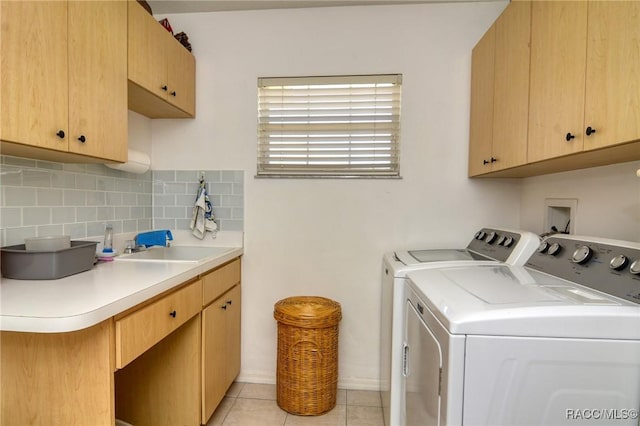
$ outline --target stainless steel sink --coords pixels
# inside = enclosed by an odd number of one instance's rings
[[[222,255],[233,250],[233,247],[217,247],[195,246],[174,246],[170,247],[153,247],[147,250],[118,256],[115,260],[122,261],[138,261],[161,262],[197,262]]]

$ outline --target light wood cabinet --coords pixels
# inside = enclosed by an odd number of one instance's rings
[[[473,176],[485,173],[490,171],[493,139],[493,112],[495,49],[495,24],[485,34],[472,51],[471,94],[470,127],[469,158],[469,175]]]
[[[0,424],[8,426],[47,425],[81,425],[112,426],[114,421],[113,334],[113,321],[107,320],[87,329],[71,333],[31,333],[1,332],[0,359],[1,382],[0,391],[2,404],[0,408]]]
[[[640,71],[640,5],[636,2],[569,1],[549,2],[534,2],[532,23],[531,110],[529,133],[529,161],[533,162],[640,140],[640,84],[634,76]]]
[[[530,40],[531,32],[531,1],[512,1],[496,22],[496,35],[494,93],[493,137],[491,171],[506,169],[527,163],[527,133],[528,119]]]
[[[183,46],[135,1],[129,1],[128,37],[128,69],[129,89],[128,104],[130,109],[152,118],[182,118],[195,116],[195,57]]]
[[[102,160],[127,161],[127,134],[126,25],[127,7],[124,1],[69,2],[63,1],[45,1],[41,2],[3,2],[0,12],[2,35],[0,72],[1,76],[1,109],[0,134],[3,154],[26,156],[60,161],[84,159],[88,162]]]
[[[136,426],[200,426],[200,340],[201,320],[200,315],[196,315],[132,362],[123,369],[115,372],[116,417]]]
[[[532,24],[529,129],[528,136],[529,140],[528,161],[533,162],[582,151],[583,147],[583,126],[585,79],[587,15],[587,3],[583,1],[537,1],[533,3],[532,16]]]
[[[240,355],[241,343],[240,339],[241,311],[240,260],[237,259],[203,277],[204,286],[203,294],[202,333],[202,416],[201,423],[206,424],[228,389],[240,371]]]
[[[621,1],[533,1],[531,8],[531,29],[527,147],[526,161],[513,163],[504,168],[472,169],[471,162],[474,154],[474,133],[470,131],[470,176],[507,177],[524,177],[630,161],[640,159],[640,82],[634,76],[640,72],[640,3]],[[495,123],[501,121],[499,111],[511,114],[504,117],[504,122],[520,123],[518,107],[501,107],[498,84],[500,71],[510,75],[518,73],[501,63],[498,45],[499,31],[496,30],[496,51],[488,55],[494,57],[496,83],[493,114],[494,125],[492,137],[495,145],[500,133]],[[506,39],[517,39],[522,26],[508,28]],[[507,48],[509,56],[525,58],[512,46]],[[521,150],[520,142],[515,142],[511,148],[506,145],[512,138],[504,138],[507,149]],[[472,131],[474,110],[472,78]],[[518,3],[513,1],[505,12]],[[492,158],[498,158],[494,153],[492,146]]]
[[[116,368],[122,368],[134,359],[153,346],[201,311],[202,282],[198,280],[144,307],[116,320],[115,325],[116,337]]]
[[[585,108],[584,115],[584,150],[591,150],[628,142],[640,139],[640,63],[640,1],[590,1],[588,7]],[[586,134],[589,127],[596,130],[596,133]]]
[[[530,30],[531,1],[515,1],[510,4],[474,48],[472,55],[471,106],[469,158],[469,175],[474,176],[525,164],[527,159],[527,129],[529,84]]]

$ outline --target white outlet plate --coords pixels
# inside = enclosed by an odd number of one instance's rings
[[[578,199],[571,199],[549,198],[545,200],[545,213],[544,232],[550,232],[552,227],[555,226],[559,232],[564,232],[568,224],[568,234],[575,234],[576,219],[575,221],[578,202]]]

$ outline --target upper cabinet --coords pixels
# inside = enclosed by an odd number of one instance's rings
[[[491,167],[493,136],[493,123],[495,48],[495,23],[485,34],[472,51],[471,98],[469,158],[469,176],[475,176],[490,171]]]
[[[531,74],[529,128],[529,139],[528,160],[532,162],[582,151],[583,147],[583,127],[587,25],[587,3],[582,1],[535,1],[533,5],[532,19]]]
[[[531,1],[517,1],[510,4],[474,48],[472,55],[471,104],[469,161],[469,176],[475,176],[494,171],[506,169],[526,163],[529,77]]]
[[[137,2],[131,1],[129,5],[128,32],[128,67],[129,89],[129,108],[151,118],[182,118],[195,116],[195,57],[167,31]]]
[[[585,104],[583,131],[584,135],[584,150],[595,149],[640,139],[640,1],[617,1],[611,2],[593,1],[588,4],[588,15]]]
[[[113,1],[75,2],[47,1],[43,2],[2,2],[0,12],[2,36],[0,72],[1,76],[1,110],[0,133],[3,154],[60,160],[75,158],[89,161],[106,160],[124,162],[127,158],[127,86],[126,29],[127,7],[125,2]]]
[[[572,1],[533,1],[530,6],[530,30],[523,15],[519,26],[506,27],[503,34],[498,30],[500,22],[512,8],[522,2],[513,1],[494,25],[496,34],[493,118],[491,167],[474,173],[470,165],[470,176],[483,175],[494,177],[522,177],[630,161],[640,159],[640,82],[636,77],[640,71],[640,2]],[[503,53],[514,69],[500,59],[500,40],[523,40],[524,31],[530,31],[530,64],[525,51],[506,44]],[[524,143],[526,155],[518,154],[518,161],[500,164],[500,157],[511,158],[498,153],[496,146],[499,142],[514,153],[521,153]],[[528,110],[519,109],[518,105],[499,99],[517,93],[511,100],[529,98]],[[501,122],[515,130],[500,137]],[[528,82],[528,91],[523,91],[523,86],[507,86],[515,81]],[[473,151],[474,137],[470,131],[470,155]],[[522,127],[522,116],[527,116],[527,127]],[[507,82],[502,95],[499,82]],[[475,105],[472,100],[472,129]]]

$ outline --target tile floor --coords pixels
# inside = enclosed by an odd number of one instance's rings
[[[383,426],[383,415],[381,405],[380,393],[376,391],[338,390],[336,407],[324,415],[318,416],[298,416],[290,414],[279,408],[276,402],[276,389],[275,385],[245,383],[236,382],[230,388],[225,397],[206,426],[294,426],[303,425],[326,426]]]

